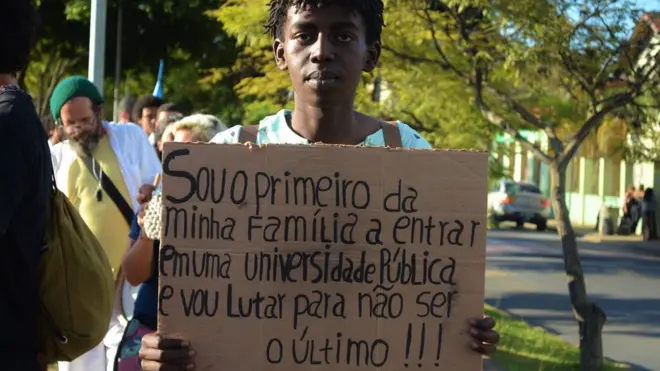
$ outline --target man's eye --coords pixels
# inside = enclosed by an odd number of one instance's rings
[[[311,38],[310,37],[308,34],[304,33],[300,33],[296,35],[296,39],[303,41],[307,41]]]
[[[343,34],[345,35],[340,35],[336,38],[341,42],[344,43],[349,42],[353,40],[353,37],[351,35]]]

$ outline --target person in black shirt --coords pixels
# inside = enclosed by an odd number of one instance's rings
[[[45,366],[38,363],[36,340],[36,320],[37,300],[35,274],[44,240],[44,231],[52,186],[51,175],[51,161],[47,135],[30,97],[18,87],[16,76],[17,72],[26,70],[39,19],[31,0],[0,1],[0,24],[4,32],[0,32],[0,161],[2,168],[2,178],[0,182],[0,281],[0,327],[5,335],[0,338],[0,368],[4,371],[29,371],[44,370]]]

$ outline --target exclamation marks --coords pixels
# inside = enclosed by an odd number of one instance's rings
[[[423,323],[420,338],[420,345],[419,354],[418,361],[419,359],[418,366],[418,367],[422,367],[422,361],[424,354],[425,343],[426,331],[426,327],[425,323]]]
[[[439,368],[440,362],[439,364],[441,350],[442,346],[443,328],[443,326],[441,322],[438,326],[437,346],[436,353],[436,361],[435,366]]]
[[[406,364],[405,362],[403,366],[408,367],[408,361],[410,354],[411,347],[412,341],[412,325],[413,324],[409,323],[407,333],[405,349],[405,354]]]
[[[417,344],[419,348],[417,365],[420,369],[423,365],[423,360],[425,351],[426,331],[426,324],[423,322],[419,336],[420,337],[414,336],[420,340]],[[405,360],[404,367],[409,367],[409,362],[413,341],[413,327],[412,323],[409,323],[407,333],[405,347]],[[438,326],[437,343],[434,366],[439,367],[440,365],[440,357],[442,344],[443,332],[443,326],[440,322]]]

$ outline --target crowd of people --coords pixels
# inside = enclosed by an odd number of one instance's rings
[[[622,208],[623,214],[619,229],[624,234],[636,234],[641,220],[641,232],[643,240],[648,241],[658,239],[658,229],[656,215],[656,201],[653,188],[645,188],[643,184],[637,188],[632,184],[624,195]]]
[[[185,340],[162,338],[157,331],[157,266],[159,241],[148,238],[143,230],[146,205],[158,190],[163,144],[169,141],[188,142],[239,143],[249,139],[256,144],[279,143],[307,145],[317,142],[354,145],[394,146],[387,138],[396,137],[397,146],[405,148],[431,148],[421,135],[404,123],[398,121],[393,125],[353,110],[355,95],[362,73],[373,71],[379,59],[383,14],[383,0],[320,2],[308,0],[274,0],[269,3],[270,16],[266,26],[272,36],[275,63],[290,74],[295,103],[294,110],[283,110],[265,118],[256,127],[238,126],[227,129],[217,117],[202,114],[186,115],[176,105],[148,95],[134,102],[125,101],[118,123],[104,121],[104,99],[94,84],[84,77],[71,76],[58,83],[49,101],[54,126],[46,130],[36,112],[30,97],[19,85],[16,75],[27,67],[37,25],[36,12],[30,0],[0,2],[0,24],[16,32],[0,32],[0,152],[5,171],[0,186],[0,246],[3,252],[1,272],[3,280],[0,323],[10,335],[0,339],[0,367],[4,370],[43,370],[45,365],[39,364],[35,336],[34,269],[43,250],[43,232],[53,182],[68,198],[105,250],[116,280],[117,293],[114,311],[104,340],[96,347],[73,361],[59,363],[59,371],[78,371],[189,370],[194,368],[195,346]],[[482,354],[491,354],[499,341],[493,318],[474,318],[468,325],[473,341],[465,345]],[[28,269],[16,269],[18,259],[27,262]]]

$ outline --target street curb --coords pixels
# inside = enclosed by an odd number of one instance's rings
[[[540,329],[548,333],[559,337],[560,333],[554,330],[541,325],[531,324],[527,321],[521,316],[514,314],[507,310],[505,310],[489,304],[493,308],[511,318],[522,321],[526,323],[531,327]],[[603,358],[604,360],[618,365],[625,366],[628,370],[632,369],[632,365],[627,362],[615,360],[611,358],[604,356]],[[565,343],[573,347],[578,348],[575,344],[561,339]],[[500,371],[496,367],[493,371]],[[484,371],[489,371],[485,368],[484,366]],[[505,369],[501,369],[501,371],[505,371]]]

